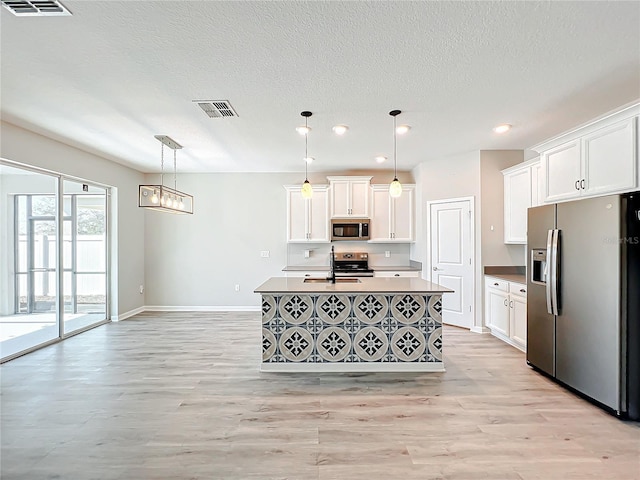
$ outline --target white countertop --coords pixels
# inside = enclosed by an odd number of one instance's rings
[[[304,278],[272,277],[254,290],[255,293],[324,293],[333,292],[356,293],[422,293],[427,294],[440,293],[453,293],[453,291],[440,285],[419,278],[401,277],[384,278],[376,277],[361,277],[359,283],[304,283]]]

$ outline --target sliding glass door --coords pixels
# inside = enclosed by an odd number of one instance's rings
[[[17,167],[0,164],[0,359],[10,358],[24,352],[107,321],[108,317],[108,189]]]
[[[70,333],[106,320],[107,310],[107,196],[106,189],[79,183],[74,181],[64,180],[64,205],[65,215],[63,256],[64,262],[64,334]]]
[[[5,358],[58,338],[60,334],[57,310],[58,301],[57,208],[56,204],[58,177],[0,165],[0,358]]]

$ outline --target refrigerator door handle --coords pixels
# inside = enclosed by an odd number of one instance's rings
[[[551,278],[553,278],[554,273],[552,251],[553,240],[554,234],[554,230],[549,230],[547,240],[547,252],[546,256],[547,260],[547,264],[546,268],[548,269],[545,282],[546,294],[546,298],[547,310],[549,314],[553,314],[552,297],[552,291]]]
[[[559,254],[559,229],[554,229],[552,237],[552,265],[551,288],[552,299],[551,297],[552,311],[552,315],[559,315],[558,300],[558,288]]]

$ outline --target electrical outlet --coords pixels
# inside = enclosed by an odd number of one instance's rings
[[[310,256],[310,250],[304,250],[304,258],[309,258]]]
[[[266,250],[268,251],[261,251],[260,254],[261,258],[269,258],[270,256],[270,251]]]
[[[238,292],[240,291],[240,286],[241,285],[237,284],[235,286],[235,291]]]
[[[391,252],[389,251],[385,251],[385,257],[388,258],[391,256]]]
[[[139,287],[139,293],[142,294],[144,293],[144,285],[141,284]]]

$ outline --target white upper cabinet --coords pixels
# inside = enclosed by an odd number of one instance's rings
[[[331,218],[346,218],[350,217],[359,218],[369,218],[369,190],[371,177],[335,176],[327,177],[330,183],[331,209]]]
[[[531,166],[531,206],[533,207],[538,206],[543,204],[544,196],[544,177],[543,172],[542,165],[539,158],[536,158]]]
[[[550,202],[576,197],[580,195],[581,166],[581,155],[580,140],[576,139],[552,149],[542,154],[542,160],[544,163],[546,186],[545,201]]]
[[[538,205],[539,197],[540,163],[538,158],[512,167],[502,171],[504,178],[504,243],[511,244],[526,244],[527,238],[527,208]]]
[[[287,197],[287,242],[291,243],[300,242],[330,242],[329,216],[329,187],[325,185],[313,186],[313,191],[312,198],[308,199],[303,198],[301,194],[301,186],[296,185],[294,186],[285,186]]]
[[[632,118],[601,129],[581,139],[584,158],[584,171],[583,177],[585,181],[581,188],[588,194],[598,194],[631,189],[636,186],[637,162],[635,148],[637,118]]]
[[[400,197],[394,198],[389,195],[389,185],[371,185],[371,215],[370,242],[384,242],[409,243],[414,241],[415,209],[415,185],[403,185],[403,190]]]
[[[534,148],[541,152],[541,162],[543,177],[545,203],[631,191],[638,187],[638,115],[640,111],[640,105],[634,105],[591,124]]]

